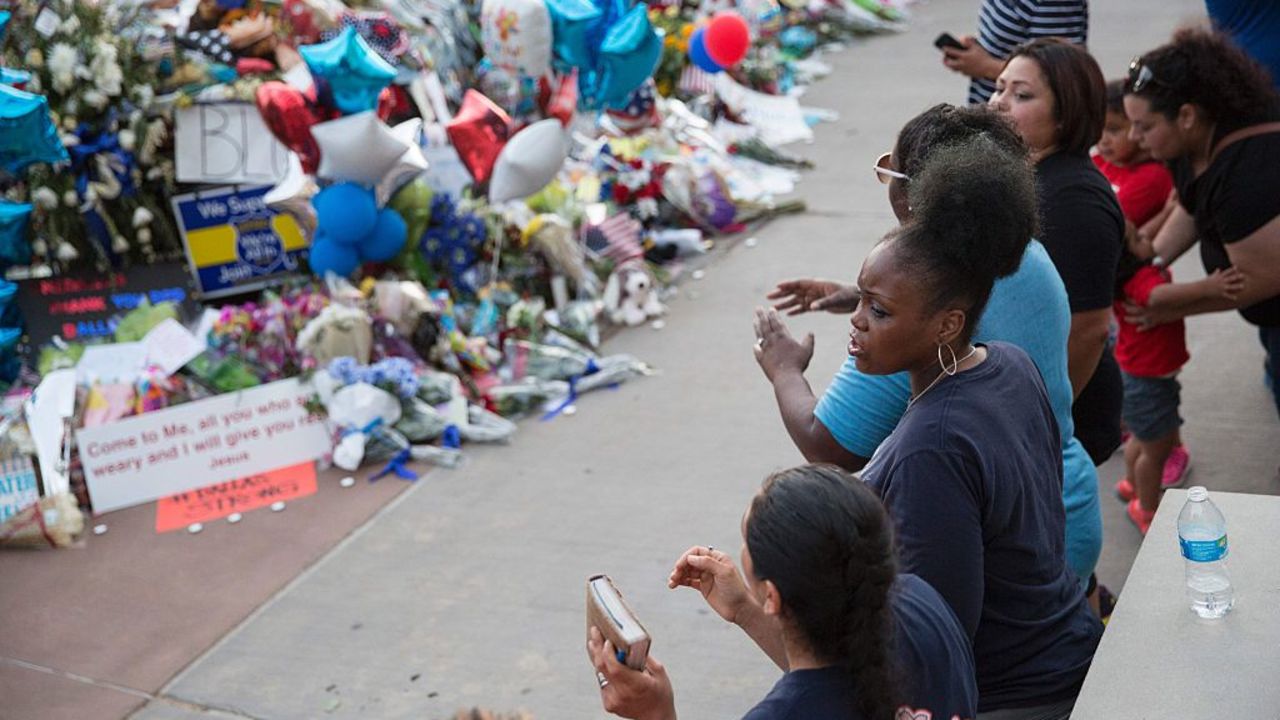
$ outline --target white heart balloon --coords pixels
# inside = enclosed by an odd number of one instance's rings
[[[514,135],[502,149],[496,161],[489,189],[490,201],[499,203],[532,195],[540,190],[553,180],[564,164],[568,150],[567,136],[559,120],[552,118],[533,123]]]
[[[310,129],[321,151],[321,160],[316,175],[328,179],[353,182],[368,186],[375,186],[383,179],[405,152],[405,145],[374,112],[368,111],[317,124]]]

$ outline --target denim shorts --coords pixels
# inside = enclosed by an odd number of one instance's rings
[[[1179,414],[1180,396],[1180,384],[1175,377],[1144,377],[1134,376],[1122,371],[1124,395],[1122,416],[1129,432],[1140,441],[1155,441],[1178,429],[1183,422]]]

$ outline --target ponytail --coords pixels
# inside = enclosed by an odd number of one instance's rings
[[[864,484],[830,465],[806,465],[774,474],[766,480],[760,494],[754,500],[747,519],[746,540],[756,577],[773,582],[782,597],[784,607],[818,659],[845,667],[851,675],[860,714],[869,720],[892,720],[898,703],[897,673],[892,659],[893,627],[889,594],[896,575],[890,522],[879,499]]]

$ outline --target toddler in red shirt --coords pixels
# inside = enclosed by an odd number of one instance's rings
[[[1243,287],[1243,276],[1234,268],[1218,271],[1198,282],[1173,285],[1168,269],[1155,267],[1148,258],[1152,255],[1149,244],[1130,233],[1117,275],[1117,290],[1114,311],[1119,326],[1115,355],[1121,370],[1124,394],[1122,417],[1131,435],[1123,448],[1127,475],[1117,484],[1117,493],[1128,502],[1127,514],[1145,536],[1160,501],[1162,488],[1171,486],[1164,481],[1166,464],[1176,447],[1180,447],[1179,428],[1183,422],[1179,414],[1180,390],[1177,374],[1189,358],[1185,340],[1185,326],[1183,320],[1142,328],[1126,320],[1126,304],[1145,306],[1155,298],[1162,302],[1188,302],[1204,297],[1231,297]]]

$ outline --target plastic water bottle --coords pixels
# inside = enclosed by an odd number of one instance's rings
[[[1184,559],[1188,599],[1192,610],[1203,618],[1221,618],[1233,607],[1234,595],[1226,565],[1228,543],[1225,518],[1209,498],[1206,488],[1197,486],[1189,489],[1186,502],[1179,515],[1177,523],[1179,542]]]

